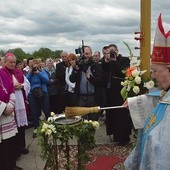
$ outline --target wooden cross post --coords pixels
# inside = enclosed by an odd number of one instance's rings
[[[150,57],[151,53],[150,49],[151,43],[151,0],[141,0],[141,32],[140,39],[141,37],[140,44],[140,58],[141,62],[140,67],[141,70],[147,70],[147,72],[142,76],[145,78],[149,78],[150,76]]]

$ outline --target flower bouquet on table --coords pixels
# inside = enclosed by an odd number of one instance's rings
[[[129,45],[125,42],[123,42],[127,48],[129,52],[129,56],[130,62],[131,67],[124,70],[123,71],[125,75],[125,77],[124,81],[121,82],[121,84],[123,87],[121,90],[121,94],[125,101],[128,97],[133,97],[139,95],[144,94],[148,92],[155,87],[156,87],[156,85],[155,81],[150,78],[144,79],[142,75],[149,70],[140,70],[140,60],[138,57],[134,57],[134,56]]]
[[[121,91],[121,94],[125,101],[128,97],[131,97],[147,93],[151,89],[155,86],[155,82],[154,81],[150,79],[151,80],[144,80],[142,77],[142,76],[146,71],[147,70],[140,71],[138,67],[134,66],[130,66],[132,67],[126,69],[125,72],[125,80],[121,82],[121,84],[123,87]]]

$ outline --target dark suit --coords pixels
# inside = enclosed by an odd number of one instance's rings
[[[117,57],[117,61],[119,62],[121,66],[121,70],[125,69],[129,67],[130,67],[130,61],[128,57],[123,57],[120,53]]]
[[[86,106],[88,107],[100,105],[102,101],[102,91],[103,75],[103,70],[101,64],[97,64],[92,62],[90,62],[87,68],[90,67],[91,74],[93,74],[87,79],[92,85],[93,83],[94,89],[94,94],[83,94],[85,95],[80,94],[80,84],[82,73],[82,68],[81,68],[78,70],[73,70],[72,74],[70,76],[70,81],[72,82],[76,82],[75,91],[74,89],[75,106]],[[96,120],[98,119],[99,114],[95,115],[96,114],[91,114],[91,119]],[[87,99],[87,102],[81,102],[82,99],[85,100]]]
[[[61,62],[57,64],[56,65],[56,77],[57,81],[56,85],[57,91],[57,97],[58,99],[56,104],[57,106],[57,113],[60,114],[65,110],[65,106],[67,105],[66,88],[65,75],[65,71],[67,66],[66,63],[62,62]]]
[[[106,105],[109,106],[117,106],[121,105],[125,102],[124,101],[120,93],[120,92],[122,88],[121,83],[124,79],[124,74],[123,76],[122,70],[128,67],[129,67],[129,59],[125,57],[119,56],[118,60],[116,61],[111,61],[108,63],[102,62],[105,74],[105,78],[106,98]],[[112,110],[107,110],[106,113],[106,131],[107,135],[113,135],[115,140],[121,145],[122,144],[123,146],[124,142],[129,141],[129,136],[131,132],[131,121],[128,110],[126,109],[114,109]]]

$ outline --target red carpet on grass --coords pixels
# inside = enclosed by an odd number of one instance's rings
[[[123,170],[124,168],[123,163],[129,154],[130,149],[131,151],[131,146],[129,145],[123,147],[119,146],[115,146],[107,144],[108,145],[99,145],[90,152],[89,153],[91,160],[92,161],[88,163],[86,167],[87,167],[87,170]]]
[[[113,170],[114,166],[118,164],[122,164],[124,161],[125,160],[115,156],[99,156],[95,161],[88,164],[86,168],[88,169],[86,170]]]

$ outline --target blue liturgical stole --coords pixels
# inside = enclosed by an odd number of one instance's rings
[[[157,126],[164,116],[166,109],[168,105],[169,104],[163,103],[158,103],[157,105],[152,112],[148,117],[145,124],[142,134],[142,138],[141,151],[141,159],[142,157],[143,151],[146,140],[149,134],[154,127]],[[152,93],[148,94],[151,96],[160,96],[160,92],[158,93],[159,92],[154,92],[154,94]]]

